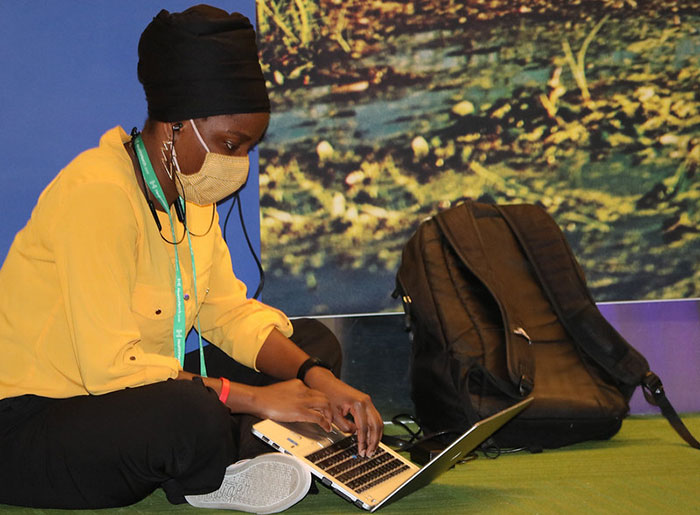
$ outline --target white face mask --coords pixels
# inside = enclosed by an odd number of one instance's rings
[[[236,192],[246,182],[249,171],[249,157],[229,156],[211,152],[201,136],[193,120],[189,120],[198,139],[206,151],[205,159],[199,171],[190,175],[181,174],[177,161],[175,159],[175,171],[177,178],[175,182],[179,194],[189,201],[202,206],[213,204]]]

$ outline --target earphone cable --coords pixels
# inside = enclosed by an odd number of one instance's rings
[[[223,239],[228,246],[227,235],[227,226],[229,218],[235,204],[238,203],[238,209],[240,222],[250,252],[254,259],[258,269],[259,277],[259,281],[258,286],[252,298],[258,299],[264,286],[265,278],[264,270],[262,266],[260,258],[257,255],[250,240],[245,223],[242,211],[241,200],[238,192],[236,192],[224,220],[223,231]]]

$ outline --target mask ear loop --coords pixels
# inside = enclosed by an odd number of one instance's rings
[[[180,185],[180,191],[182,191],[183,203],[184,208],[181,213],[179,203],[176,200],[175,207],[179,219],[185,226],[186,214],[186,199],[184,186],[178,174],[176,173],[173,175]],[[172,131],[173,130],[170,148],[170,166],[175,165],[178,172],[180,170],[177,161],[176,152],[174,149],[174,133],[182,128],[182,124],[178,122],[172,126]],[[216,204],[212,204],[212,213],[208,227],[203,233],[195,233],[190,230],[190,236],[201,237],[207,235],[213,226],[216,210]],[[210,153],[210,149],[202,137],[193,119],[188,119],[197,138],[207,153]]]
[[[191,236],[200,237],[204,236],[209,233],[209,232],[213,226],[213,222],[215,217],[216,204],[212,204],[212,214],[209,225],[205,232],[200,234],[195,233],[190,231]],[[204,141],[195,124],[193,119],[189,119],[195,134],[207,153],[211,152],[208,147]],[[183,193],[183,198],[185,198],[185,216],[186,214],[186,199],[184,196],[184,187],[178,175],[176,173],[175,175],[180,184],[180,188]],[[182,127],[180,123],[180,127],[173,130],[178,130]]]
[[[208,154],[210,151],[209,147],[207,146],[197,128],[193,120],[194,119],[189,120],[192,126],[197,137]]]

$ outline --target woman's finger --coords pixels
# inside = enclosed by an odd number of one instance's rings
[[[383,433],[383,422],[380,415],[374,406],[371,403],[368,407],[368,422],[367,445],[367,451],[370,456],[374,454]]]
[[[358,448],[358,452],[360,456],[365,457],[367,452],[367,419],[364,407],[362,403],[358,401],[353,404],[351,408],[351,412],[353,416],[357,430],[356,432]]]
[[[348,410],[344,413],[343,413],[342,409],[336,409],[334,415],[335,413],[333,420],[336,425],[342,431],[346,433],[355,433],[356,427],[354,423],[346,417]]]
[[[329,418],[327,413],[313,409],[309,409],[305,411],[307,418],[305,421],[309,422],[313,422],[317,424],[326,431],[328,432],[332,431],[332,420]]]

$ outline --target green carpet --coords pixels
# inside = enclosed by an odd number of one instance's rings
[[[539,454],[520,453],[502,456],[494,460],[483,457],[456,467],[443,475],[434,483],[382,509],[381,513],[409,514],[502,513],[514,514],[585,513],[589,514],[700,513],[700,451],[691,448],[677,436],[665,419],[658,417],[631,417],[624,422],[621,431],[610,441],[584,443],[557,450],[549,450]],[[310,514],[360,514],[364,512],[322,487],[319,494],[310,496],[286,512],[293,515]],[[138,504],[125,508],[105,510],[85,510],[80,513],[110,514],[203,513],[214,511],[193,508],[187,505],[177,506],[170,505],[160,490]],[[64,510],[36,510],[0,505],[0,512],[12,514],[61,514]],[[700,414],[684,416],[684,421],[696,436],[700,436]]]

